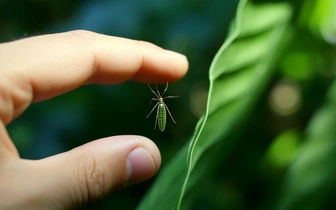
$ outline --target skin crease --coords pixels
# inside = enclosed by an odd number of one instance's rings
[[[188,62],[185,56],[159,47],[150,43],[103,35],[87,31],[80,30],[56,34],[39,36],[1,44],[0,46],[0,115],[0,209],[16,210],[27,209],[40,210],[73,209],[94,200],[98,200],[115,189],[147,179],[156,174],[159,169],[161,162],[160,152],[155,144],[145,137],[137,136],[116,136],[95,140],[63,153],[39,160],[27,160],[21,159],[15,146],[6,131],[6,126],[14,119],[23,113],[31,103],[46,100],[84,85],[93,84],[118,84],[130,80],[142,83],[164,84],[178,80],[186,74],[188,67]]]

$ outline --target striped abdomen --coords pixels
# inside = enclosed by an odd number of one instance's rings
[[[158,111],[157,116],[159,118],[157,118],[159,130],[162,132],[165,130],[166,124],[166,108],[164,103],[160,103],[158,107]]]

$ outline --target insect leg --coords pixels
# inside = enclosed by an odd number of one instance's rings
[[[157,102],[157,103],[153,108],[146,118],[148,118],[156,107],[158,106],[159,102]]]
[[[180,96],[167,96],[162,99],[173,98],[178,98]]]
[[[157,98],[162,98],[162,97],[158,89],[158,86],[156,84],[156,90],[159,97]]]
[[[158,106],[157,111],[155,123],[154,129],[155,129],[158,121],[159,108]],[[159,103],[158,101],[157,106]]]
[[[168,88],[168,81],[166,84],[166,87],[162,94],[162,98]]]
[[[152,98],[149,104],[152,104],[150,103],[154,100],[158,100],[156,101],[160,100],[156,98]]]
[[[176,123],[172,115],[169,110],[169,109],[165,103],[164,104],[168,112],[171,117],[173,122],[176,124]]]
[[[153,90],[149,84],[148,85],[148,86],[152,92],[153,93],[155,94],[154,95],[158,98],[159,98],[159,94],[158,96],[157,93],[156,94],[154,90],[153,92]]]

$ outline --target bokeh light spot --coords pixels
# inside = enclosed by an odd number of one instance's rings
[[[197,83],[191,87],[190,102],[191,109],[193,114],[198,117],[200,117],[205,113],[207,100],[208,94],[208,90],[204,87],[206,86]]]
[[[301,94],[298,87],[293,83],[291,83],[286,81],[282,81],[275,85],[275,86],[271,92],[269,102],[270,106],[274,112],[280,115],[290,115],[296,112],[300,106],[301,102]]]

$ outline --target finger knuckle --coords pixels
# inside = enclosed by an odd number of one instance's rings
[[[70,32],[69,33],[70,37],[72,41],[72,44],[77,48],[81,49],[81,57],[84,58],[83,61],[86,62],[87,66],[90,66],[91,72],[88,74],[90,74],[89,78],[93,77],[93,76],[98,68],[97,51],[99,48],[97,44],[100,41],[96,42],[99,38],[98,34],[97,33],[85,30],[75,30]]]
[[[80,169],[80,181],[85,184],[80,185],[83,186],[82,192],[82,196],[86,197],[88,201],[89,200],[96,200],[107,194],[108,190],[107,184],[107,180],[106,178],[108,173],[101,161],[98,161],[96,157],[92,156],[90,158],[86,158],[86,159],[81,165],[79,171]]]

